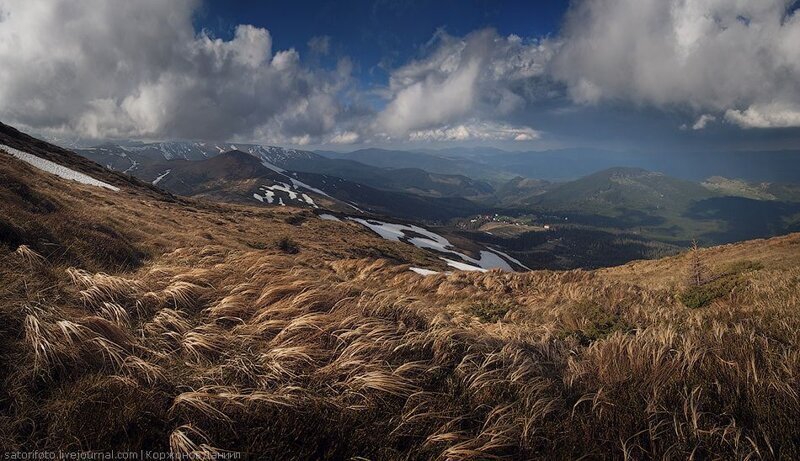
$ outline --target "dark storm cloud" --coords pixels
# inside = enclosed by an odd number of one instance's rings
[[[168,1],[66,1],[36,2],[4,0],[0,5],[4,20],[0,25],[0,112],[4,119],[41,129],[59,130],[89,137],[168,137],[225,139],[239,137],[302,143],[333,130],[340,109],[334,94],[348,81],[346,65],[329,73],[303,67],[295,49],[274,51],[268,30],[239,24],[231,41],[216,39],[204,33],[195,34],[190,20],[198,2],[187,0]]]

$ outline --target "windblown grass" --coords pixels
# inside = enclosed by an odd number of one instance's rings
[[[456,459],[580,457],[661,457],[790,458],[800,455],[795,425],[800,414],[797,291],[800,270],[749,272],[745,287],[708,307],[688,310],[668,291],[654,291],[603,279],[586,272],[510,274],[492,273],[421,277],[383,261],[343,260],[323,264],[286,266],[281,255],[267,257],[254,250],[228,253],[226,262],[202,262],[209,252],[197,251],[124,277],[75,270],[63,271],[63,298],[60,309],[31,304],[23,309],[6,309],[3,314],[23,326],[22,334],[5,338],[17,363],[8,363],[9,415],[19,419],[8,443],[43,447],[134,448],[150,442],[182,454],[233,450],[275,458],[433,458]],[[45,416],[40,409],[54,407],[92,425]],[[102,398],[125,408],[122,418],[93,404]],[[24,418],[39,420],[33,433],[22,428]]]

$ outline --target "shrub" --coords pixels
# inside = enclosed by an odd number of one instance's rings
[[[500,303],[488,302],[481,302],[479,303],[470,305],[465,310],[467,313],[476,317],[482,322],[487,323],[494,323],[500,320],[511,310],[515,307],[512,303],[504,302]]]
[[[594,342],[605,338],[616,332],[624,333],[628,333],[636,329],[616,313],[605,309],[597,303],[586,301],[576,305],[572,313],[575,318],[572,323],[576,323],[581,326],[568,330],[564,336],[572,336],[578,339],[581,345],[587,346]]]
[[[283,236],[276,241],[276,247],[285,253],[290,254],[297,254],[299,251],[299,245],[293,240],[287,236]]]
[[[737,286],[741,283],[741,274],[761,269],[764,267],[761,263],[747,260],[742,260],[729,264],[720,274],[703,284],[687,288],[679,297],[682,303],[689,308],[698,308],[706,306],[715,300],[723,297],[727,295]]]
[[[764,268],[762,263],[749,260],[741,260],[732,263],[725,268],[724,273],[727,274],[741,274],[747,272],[756,271]]]
[[[299,225],[303,223],[307,218],[305,215],[301,214],[297,213],[299,214],[293,214],[284,218],[284,222],[291,225]]]

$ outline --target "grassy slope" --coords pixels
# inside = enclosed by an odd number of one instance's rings
[[[722,245],[699,250],[704,262],[710,272],[723,270],[725,266],[737,261],[749,261],[761,264],[765,270],[781,272],[790,271],[800,266],[800,233],[793,233],[785,236],[754,240],[742,243]],[[683,283],[686,276],[685,271],[674,269],[689,266],[689,253],[685,252],[679,255],[656,260],[634,261],[624,265],[597,271],[597,273],[614,280],[624,281],[650,287],[669,288],[679,287]]]
[[[798,383],[800,372],[800,319],[797,294],[800,280],[798,235],[707,250],[711,268],[746,259],[764,259],[764,267],[744,274],[734,290],[703,308],[691,310],[676,301],[686,263],[681,257],[594,272],[462,273],[422,277],[408,271],[406,263],[439,268],[431,257],[409,246],[382,241],[356,225],[319,220],[306,211],[258,209],[170,199],[131,185],[116,193],[61,181],[0,154],[0,173],[22,185],[1,181],[3,218],[19,232],[0,244],[0,444],[8,449],[170,449],[176,452],[238,450],[263,458],[298,459],[318,458],[427,459],[663,457],[792,458],[800,457]],[[128,244],[117,251],[138,255],[134,262],[107,258],[105,245],[90,245],[79,230],[106,225]],[[43,238],[31,230],[53,228],[59,220],[71,223]],[[37,256],[53,245],[76,250]],[[296,243],[298,254],[279,242],[284,235]]]

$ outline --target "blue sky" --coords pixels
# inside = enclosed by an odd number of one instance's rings
[[[195,16],[195,28],[208,30],[217,37],[231,39],[238,24],[250,24],[270,30],[277,49],[295,48],[306,56],[314,54],[307,44],[314,37],[330,37],[330,55],[322,59],[325,64],[332,65],[338,57],[349,56],[354,62],[357,76],[364,85],[385,84],[388,79],[388,68],[400,65],[417,56],[438,30],[442,29],[453,35],[462,36],[479,29],[494,28],[502,35],[516,34],[525,37],[540,37],[555,34],[568,5],[569,1],[471,0],[391,0],[295,1],[286,2],[245,0],[240,1],[206,0]]]
[[[537,1],[497,0],[443,1],[401,0],[370,1],[366,0],[273,2],[253,1],[227,2],[219,0],[207,0],[195,17],[195,26],[220,37],[230,39],[237,24],[247,23],[268,29],[273,35],[276,48],[294,48],[324,65],[333,66],[338,58],[349,57],[354,63],[354,75],[364,89],[387,84],[392,69],[424,54],[435,34],[442,29],[453,36],[465,36],[475,30],[493,28],[501,37],[513,34],[523,37],[553,37],[558,35],[569,5],[569,0]],[[546,148],[577,145],[600,146],[621,149],[695,148],[700,149],[778,149],[795,147],[798,140],[797,130],[743,131],[729,126],[720,126],[702,131],[686,129],[697,117],[691,108],[672,107],[662,110],[630,104],[578,108],[566,102],[548,101],[562,111],[556,116],[552,116],[552,107],[523,113],[522,118],[546,129],[552,135],[537,144]],[[308,41],[321,37],[328,41],[330,52],[325,56],[316,56]],[[386,102],[380,98],[370,98],[374,108],[381,109]],[[526,148],[511,142],[493,142],[512,149]],[[796,9],[798,5],[791,5],[789,11]]]
[[[140,0],[134,1],[0,0],[0,119],[30,131],[61,138],[165,140],[170,139],[249,142],[278,145],[346,150],[368,147],[422,148],[483,145],[518,150],[576,147],[655,151],[684,150],[764,150],[800,147],[800,15],[797,0],[693,0],[583,0],[539,2],[507,0],[388,0],[302,1]]]

